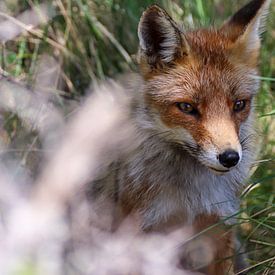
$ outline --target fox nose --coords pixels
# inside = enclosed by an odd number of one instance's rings
[[[233,150],[226,150],[226,151],[219,155],[218,157],[219,161],[224,167],[229,168],[233,167],[234,166],[238,163],[240,158],[238,152],[237,152]]]

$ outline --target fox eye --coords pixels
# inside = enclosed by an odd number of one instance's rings
[[[178,106],[179,110],[187,114],[193,114],[191,115],[197,114],[197,109],[194,108],[191,104],[183,102],[179,102],[181,103],[177,103],[177,108]]]
[[[237,100],[234,104],[233,110],[236,112],[240,112],[241,111],[245,108],[246,104],[245,100]]]

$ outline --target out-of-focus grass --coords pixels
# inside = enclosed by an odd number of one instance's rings
[[[211,24],[218,25],[238,8],[247,1],[233,1],[211,0],[206,1],[198,0],[181,0],[175,1],[161,0],[157,1],[147,0],[136,1],[124,0],[53,0],[48,2],[48,9],[55,9],[55,15],[49,22],[38,27],[39,32],[27,32],[1,45],[0,62],[3,72],[15,78],[25,81],[32,86],[38,64],[42,55],[46,53],[54,57],[61,67],[60,84],[57,88],[65,92],[65,98],[80,98],[90,83],[95,84],[98,80],[116,76],[121,73],[136,69],[134,58],[138,46],[137,33],[137,27],[140,15],[147,6],[154,3],[161,5],[177,20],[182,20],[187,28]],[[261,159],[254,174],[249,181],[249,187],[242,199],[242,213],[240,217],[243,238],[247,244],[251,264],[256,266],[248,274],[269,274],[274,268],[275,212],[274,208],[275,182],[275,87],[275,29],[275,6],[273,1],[267,23],[266,32],[263,36],[263,43],[260,62],[260,70],[262,78],[262,85],[257,104],[258,119],[262,140]],[[46,1],[30,0],[3,0],[0,12],[7,13],[15,17],[24,10],[32,8]],[[14,118],[5,126],[10,129],[10,140],[16,135],[17,123]],[[0,16],[0,21],[4,18]]]

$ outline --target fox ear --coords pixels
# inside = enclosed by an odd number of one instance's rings
[[[246,51],[241,54],[258,53],[260,46],[260,36],[264,29],[265,20],[270,2],[270,0],[253,0],[243,7],[235,14],[222,26],[221,30],[231,41],[235,43],[237,49],[241,52],[241,50]]]
[[[145,10],[140,20],[138,28],[138,35],[140,43],[140,52],[139,56],[140,62],[145,60],[148,66],[155,67],[161,64],[167,64],[172,62],[175,58],[187,53],[187,44],[183,35],[178,28],[176,24],[168,14],[158,6],[154,5]]]

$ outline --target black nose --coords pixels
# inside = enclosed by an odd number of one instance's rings
[[[240,158],[238,153],[236,151],[230,150],[226,150],[225,152],[219,155],[219,161],[224,167],[229,168],[234,166],[238,163]]]

